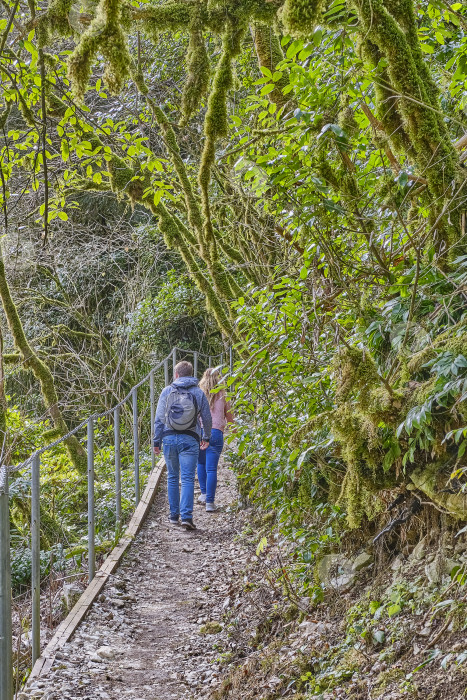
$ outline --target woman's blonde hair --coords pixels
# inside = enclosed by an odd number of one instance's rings
[[[215,388],[219,383],[221,376],[219,370],[216,368],[208,368],[204,373],[199,385],[202,390],[205,394],[208,400],[211,410],[216,399],[219,395],[220,392],[212,393]]]

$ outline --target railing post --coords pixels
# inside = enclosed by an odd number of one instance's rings
[[[233,350],[232,346],[230,346],[229,351],[229,362],[230,374],[233,374]]]
[[[32,664],[34,665],[40,654],[40,458],[39,453],[35,452],[32,458],[31,475],[31,570],[32,592]]]
[[[150,417],[151,421],[150,440],[150,448],[152,465],[152,469],[154,470],[156,461],[156,456],[154,452],[153,445],[154,432],[155,414],[155,391],[154,370],[152,370],[150,374]]]
[[[0,465],[0,700],[12,700],[13,694],[12,665],[12,625],[11,592],[10,543],[10,527],[8,481],[8,470]]]
[[[88,493],[88,556],[89,582],[95,577],[95,519],[94,496],[94,420],[90,417],[87,424],[87,463]]]
[[[173,372],[172,376],[173,378],[173,382],[175,379],[175,369],[177,362],[177,350],[175,346],[173,349],[172,355],[173,363]]]
[[[224,358],[224,354],[223,351],[220,355],[220,364],[221,368],[223,366]]]
[[[117,406],[114,410],[114,443],[115,465],[115,480],[116,502],[116,522],[118,529],[121,525],[121,465],[120,442],[120,406]]]
[[[210,355],[208,358],[208,367],[212,367],[211,366],[212,357]]]
[[[135,387],[132,392],[133,416],[133,429],[134,451],[134,468],[135,490],[135,500],[137,506],[139,504],[140,496],[140,485],[139,462],[139,443],[138,420],[137,390]]]
[[[198,374],[198,353],[196,350],[193,355],[194,355],[193,367],[194,369],[194,377],[196,378]]]
[[[164,362],[164,378],[165,386],[168,386],[169,384],[169,370],[168,359],[165,359]]]

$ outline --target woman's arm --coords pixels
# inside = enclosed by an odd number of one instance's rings
[[[224,415],[227,423],[234,423],[235,419],[235,418],[230,401],[224,398]]]

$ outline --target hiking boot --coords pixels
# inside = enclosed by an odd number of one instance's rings
[[[206,503],[206,512],[215,512],[218,510],[215,504],[216,503]]]
[[[169,523],[172,525],[176,526],[180,525],[180,519],[178,515],[176,518],[170,515],[169,518]]]
[[[196,527],[192,519],[183,519],[181,522],[181,526],[187,530],[196,530]]]
[[[206,494],[201,494],[198,498],[198,503],[203,504],[207,503],[206,502]]]

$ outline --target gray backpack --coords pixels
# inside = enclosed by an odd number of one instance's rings
[[[197,423],[197,419],[199,411],[194,395],[190,392],[182,387],[172,385],[171,390],[166,399],[165,414],[165,425],[173,430],[181,432],[194,429]]]

